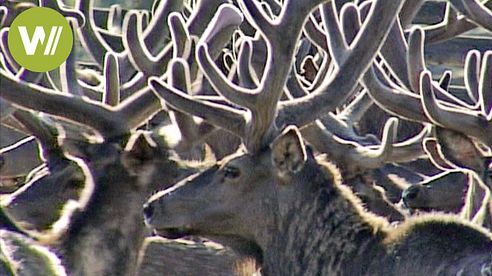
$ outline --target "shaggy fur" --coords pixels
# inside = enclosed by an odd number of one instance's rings
[[[147,222],[161,233],[180,233],[204,235],[226,242],[236,238],[236,242],[230,244],[232,248],[244,251],[244,244],[250,244],[250,249],[257,247],[256,258],[262,262],[262,273],[269,275],[457,275],[478,275],[492,265],[492,235],[485,230],[451,217],[433,215],[414,219],[395,228],[388,225],[387,221],[365,211],[350,189],[340,183],[340,173],[329,163],[317,161],[310,151],[301,171],[293,173],[279,173],[272,163],[276,148],[254,155],[237,155],[198,175],[190,178],[171,189],[154,196],[147,204],[153,208],[152,217],[147,217]],[[290,157],[296,154],[291,153],[279,155]]]

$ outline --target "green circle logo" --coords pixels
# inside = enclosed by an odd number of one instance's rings
[[[15,61],[27,69],[36,72],[46,72],[54,69],[60,66],[68,57],[72,49],[73,41],[73,34],[70,26],[65,17],[53,9],[42,7],[36,7],[27,10],[18,15],[13,21],[8,33],[8,47]]]

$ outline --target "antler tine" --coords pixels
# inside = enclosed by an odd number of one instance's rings
[[[420,103],[418,96],[385,85],[380,81],[376,75],[376,68],[382,71],[377,63],[373,67],[366,71],[363,77],[363,83],[376,103],[382,108],[390,113],[397,114],[406,118],[421,121],[426,121],[427,119],[423,114],[423,109]],[[335,8],[331,5],[323,5],[321,10],[325,27],[330,37],[328,41],[330,52],[333,57],[335,62],[339,64],[342,62],[342,58],[346,53],[348,47],[345,42],[343,34],[335,13]],[[382,77],[387,77],[383,73]]]
[[[204,31],[207,27],[208,24],[216,14],[216,12],[220,6],[230,2],[227,0],[199,0],[194,8],[194,10],[188,19],[187,24],[188,30],[191,35],[201,36]]]
[[[430,117],[435,122],[448,128],[461,132],[467,132],[471,135],[478,138],[490,146],[491,139],[489,134],[491,130],[490,123],[485,118],[473,114],[465,109],[450,108],[445,106],[438,105],[436,97],[433,92],[434,88],[429,73],[425,73],[426,77],[421,79],[425,84],[422,89],[421,93],[421,97],[383,84],[378,78],[375,71],[378,65],[375,65],[370,71],[364,75],[363,82],[371,96],[380,107],[393,114],[404,117],[411,120],[423,122],[430,122]]]
[[[250,39],[244,39],[241,45],[238,56],[238,64],[237,71],[240,84],[245,87],[251,89],[255,87],[259,84],[259,80],[254,72],[254,70],[251,65],[252,51],[253,46]]]
[[[172,39],[173,51],[173,57],[181,57],[186,58],[190,55],[191,51],[191,40],[190,35],[186,26],[185,20],[181,14],[176,12],[172,12],[168,18],[168,25],[170,26],[170,30]]]
[[[126,123],[121,117],[116,116],[108,109],[98,103],[69,95],[58,93],[56,91],[33,84],[27,83],[21,80],[17,80],[13,79],[0,69],[0,74],[2,85],[0,91],[0,97],[5,99],[24,109],[32,109],[50,114],[84,124],[93,128],[99,132],[106,138],[112,138],[127,134],[129,129]]]
[[[481,74],[479,84],[479,100],[482,112],[484,116],[486,116],[489,122],[492,121],[492,51],[487,51],[483,56],[483,58],[481,70]]]
[[[147,77],[152,76],[160,76],[164,74],[168,63],[173,56],[185,57],[189,54],[191,46],[190,37],[183,18],[178,12],[172,12],[169,16],[167,22],[169,26],[166,32],[169,30],[172,35],[172,43],[168,43],[155,55],[151,53],[152,48],[148,48],[144,43],[145,37],[143,14],[137,11],[130,11],[125,17],[123,25],[123,43],[128,51],[128,56],[133,65]]]
[[[410,87],[409,74],[407,67],[406,57],[406,53],[408,50],[408,46],[405,37],[401,21],[397,17],[397,22],[391,27],[390,32],[387,37],[391,37],[391,43],[389,43],[387,38],[381,49],[381,57],[385,62],[388,66],[388,68],[392,73],[393,76],[398,79],[400,83],[406,87]],[[405,3],[411,3],[406,1]],[[364,10],[360,11],[364,13]]]
[[[422,131],[413,137],[401,142],[393,144],[393,150],[390,158],[391,162],[401,163],[413,161],[425,155],[425,152],[423,146],[423,142],[429,135],[431,131],[430,125],[423,127]]]
[[[353,100],[340,112],[339,116],[345,120],[350,124],[352,124],[360,120],[369,108],[373,105],[373,101],[368,94],[366,90],[361,91]]]
[[[446,106],[439,105],[433,90],[431,75],[429,71],[424,71],[421,76],[421,86],[420,90],[422,103],[426,115],[435,123],[444,127],[473,136],[479,139],[489,146],[492,146],[492,136],[489,134],[492,133],[492,122],[487,120],[485,117],[480,114],[473,114],[472,111],[453,108],[453,109]]]
[[[59,154],[61,149],[60,148],[58,142],[56,129],[52,126],[44,122],[36,115],[29,111],[20,110],[20,109],[14,112],[13,117],[23,125],[31,134],[35,136],[39,143],[42,147],[43,151],[43,155],[45,159],[49,158],[50,154],[54,153]]]
[[[327,35],[326,39],[328,44],[328,47],[330,54],[333,58],[334,62],[340,66],[342,58],[346,53],[348,46],[345,40],[345,37],[343,33],[341,28],[340,23],[337,19],[336,11],[334,5],[326,4],[323,4],[320,9],[323,22]],[[341,57],[337,60],[336,57]]]
[[[129,126],[133,128],[141,124],[141,122],[157,112],[161,106],[158,100],[156,102],[156,95],[152,92],[150,87],[146,87],[132,95],[123,101],[115,110],[121,117],[125,118]],[[203,34],[202,38],[213,40],[216,47],[210,49],[211,53],[213,57],[217,56],[225,43],[225,37],[229,37],[232,30],[242,22],[233,16],[227,20],[223,20],[211,28],[214,30]],[[170,15],[169,22],[173,39],[188,39],[186,28],[180,25],[182,22],[179,15],[175,14]],[[201,22],[202,18],[188,21],[190,33],[203,30],[203,26],[195,26],[195,22]],[[229,4],[224,4],[219,7],[217,12],[215,13],[215,17],[220,17],[224,15],[223,11],[227,11]],[[178,52],[181,53],[183,58],[187,57],[188,45],[184,45],[185,49],[179,49]],[[200,7],[205,3],[209,3],[215,5],[223,2],[214,0],[212,1],[201,1]],[[206,13],[208,12],[203,8],[195,14]],[[171,56],[166,55],[166,59],[171,60]],[[150,77],[150,74],[141,78],[142,79]],[[180,34],[179,37],[174,37],[174,34]],[[171,55],[172,51],[167,51]],[[163,53],[167,50],[164,48]],[[193,114],[190,110],[188,113]],[[195,39],[193,36],[191,40]],[[192,65],[195,63],[192,61]],[[219,121],[223,121],[221,118]]]
[[[239,6],[244,13],[248,22],[255,28],[261,32],[265,37],[269,37],[275,35],[275,31],[272,25],[274,23],[269,19],[267,14],[253,1],[238,1]]]
[[[420,28],[417,27],[412,29],[409,37],[407,57],[407,67],[411,89],[413,91],[418,91],[419,87],[421,71],[422,72],[426,70],[424,56],[424,31]]]
[[[469,96],[473,101],[478,102],[479,94],[479,78],[480,54],[478,50],[472,50],[467,53],[465,61],[465,65],[464,72],[465,70],[464,79],[464,83]]]
[[[104,64],[104,75],[105,79],[103,99],[103,103],[104,103],[110,106],[117,106],[120,101],[120,88],[119,67],[118,60],[116,56],[112,53],[108,52],[105,57]]]
[[[328,47],[326,39],[326,34],[321,28],[317,26],[314,16],[310,15],[310,16],[306,23],[304,27],[304,32],[307,38],[317,46],[327,52],[328,51]]]
[[[199,139],[198,134],[198,126],[194,121],[192,116],[178,111],[174,111],[174,117],[175,121],[181,133],[182,138],[180,142],[185,148],[190,149],[195,141]],[[189,70],[184,63],[183,64],[182,60],[173,63],[168,80],[170,86],[189,94],[191,91],[191,85],[190,74]]]
[[[406,162],[414,160],[424,154],[421,144],[423,137],[427,135],[427,130],[423,131],[416,136],[406,141],[397,144],[393,144],[396,133],[396,120],[390,119],[385,126],[382,142],[378,149],[374,149],[362,146],[356,143],[345,141],[334,137],[339,135],[326,130],[325,127],[318,122],[303,128],[303,133],[307,140],[312,143],[319,150],[335,156],[335,160],[341,160],[350,170],[351,166],[358,168],[375,168],[379,167],[385,163],[394,162]],[[348,4],[342,8],[342,18],[344,21],[344,30],[346,39],[350,43],[360,27],[360,22],[357,9],[354,5]],[[329,130],[335,130],[341,133],[338,125],[336,120],[331,113],[322,119],[323,123],[329,126]],[[359,106],[362,111],[373,101],[362,93],[354,103],[355,106]],[[345,45],[343,37],[339,31],[338,37],[341,41],[336,42],[340,45]],[[357,141],[356,137],[351,137],[350,134],[348,139]],[[349,117],[351,112],[349,107],[347,110]],[[328,33],[337,35],[337,33],[330,32],[328,28]],[[363,98],[369,99],[364,101]]]
[[[233,103],[241,105],[247,108],[254,108],[255,103],[253,99],[253,92],[238,86],[230,82],[226,76],[222,74],[219,68],[215,64],[212,57],[208,53],[208,47],[206,43],[200,42],[199,43],[196,54],[197,61],[205,75],[215,90],[228,100]],[[222,13],[228,14],[228,17],[233,17],[234,14],[241,18],[243,18],[239,10],[233,6],[224,7]],[[201,41],[208,41],[215,28],[215,24],[211,24],[204,33],[204,37]]]
[[[109,8],[107,19],[107,25],[106,27],[109,32],[114,33],[121,33],[121,29],[123,18],[123,11],[121,5],[117,4],[112,4]]]
[[[138,17],[138,13],[133,14],[129,13],[125,18],[125,34],[123,38],[123,42],[126,46],[130,59],[137,69],[143,73],[138,76],[138,81],[133,85],[123,86],[124,89],[129,91],[143,88],[147,83],[147,78],[151,76],[161,76],[164,74],[168,64],[172,57],[187,57],[192,50],[194,41],[199,35],[203,38],[212,40],[214,44],[211,48],[213,50],[211,55],[215,57],[219,54],[225,43],[229,40],[232,30],[236,28],[241,23],[242,19],[238,21],[238,16],[229,16],[232,15],[223,12],[231,4],[225,4],[223,0],[201,0],[193,13],[185,24],[181,14],[173,11],[167,18],[169,27],[172,37],[172,43],[168,43],[157,55],[152,55],[151,49],[145,46],[143,38],[147,29],[143,32],[143,21]],[[214,29],[207,33],[202,35],[205,25],[213,25]],[[190,63],[194,73],[196,67],[194,57],[191,57]],[[210,24],[209,21],[214,21],[218,24]],[[211,14],[208,9],[212,10],[215,12]],[[213,10],[216,7],[217,11]]]
[[[490,211],[491,197],[491,190],[490,186],[485,183],[479,175],[474,176],[476,177],[472,177],[477,183],[485,192],[479,209],[471,219],[471,222],[476,224],[479,225],[483,225],[487,215]]]
[[[244,113],[232,108],[219,104],[212,103],[207,101],[200,101],[174,88],[154,77],[149,78],[149,85],[152,89],[152,91],[166,102],[182,112],[195,115],[204,119],[208,122],[219,127],[223,128],[231,133],[240,137],[244,136],[245,126],[246,122]]]
[[[255,97],[258,93],[254,93],[249,90],[236,85],[232,83],[228,80],[226,76],[221,73],[219,68],[216,66],[211,57],[207,54],[208,50],[207,44],[202,44],[198,46],[197,53],[197,59],[204,73],[216,91],[224,97],[231,102],[245,107],[250,109],[254,108],[255,104]]]
[[[341,12],[341,27],[345,42],[348,44],[348,47],[352,46],[357,35],[360,30],[361,24],[362,23],[358,9],[356,5],[352,3],[348,3],[342,7]],[[348,18],[350,19],[343,19]]]
[[[408,52],[407,57],[407,67],[409,75],[410,86],[412,92],[417,93],[419,90],[420,73],[426,70],[424,56],[424,43],[425,37],[424,32],[418,27],[413,29],[409,36]],[[449,101],[457,104],[471,109],[475,107],[467,103],[456,97],[440,87],[437,83],[433,82],[432,84],[435,90],[439,93],[438,95],[439,99]]]
[[[5,22],[8,12],[8,11],[7,7],[3,6],[0,6],[0,27],[2,27]]]
[[[347,99],[356,86],[362,75],[369,66],[379,50],[392,24],[394,23],[398,13],[404,1],[378,1],[373,2],[371,11],[361,30],[355,39],[354,46],[347,51],[338,23],[335,19],[327,19],[336,22],[336,25],[328,24],[327,32],[330,36],[329,43],[332,56],[339,58],[340,68],[334,77],[329,78],[312,93],[302,98],[283,103],[281,103],[279,111],[280,124],[295,124],[301,126],[308,124],[313,121],[319,116],[333,110]],[[330,16],[335,16],[332,9]],[[330,90],[330,94],[325,92]],[[339,46],[342,48],[335,48]]]
[[[144,44],[143,25],[143,14],[138,11],[131,11],[125,15],[123,26],[123,44],[128,53],[128,57],[134,67],[140,71],[145,75],[152,76],[158,76],[162,75],[164,69],[167,67],[167,63],[170,59],[172,53],[170,46],[162,50],[160,57],[162,57],[163,53],[167,53],[167,57],[163,59],[160,59],[153,56]]]
[[[396,133],[398,121],[396,118],[391,118],[386,122],[383,133],[382,142],[378,149],[372,149],[361,145],[356,142],[344,140],[339,138],[328,130],[318,121],[303,128],[302,133],[309,138],[309,142],[318,150],[329,155],[332,160],[336,160],[343,163],[343,166],[347,168],[347,171],[358,171],[354,168],[361,168],[372,169],[381,167],[384,163],[392,162],[393,144],[396,138]]]
[[[81,96],[83,95],[79,85],[77,84],[76,67],[76,48],[75,50],[76,45],[74,45],[67,59],[60,67],[60,76],[62,91],[66,91],[66,92],[77,96]],[[74,36],[78,27],[77,22],[72,19],[68,19],[73,34]],[[20,79],[27,80],[24,77]]]
[[[388,119],[384,126],[381,144],[379,147],[379,149],[372,154],[368,154],[369,157],[372,157],[376,166],[375,168],[381,167],[381,165],[385,163],[391,156],[393,152],[393,144],[396,140],[398,125],[398,118],[393,117]]]

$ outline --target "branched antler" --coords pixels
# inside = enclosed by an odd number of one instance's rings
[[[356,86],[360,78],[376,55],[381,46],[401,7],[402,1],[392,1],[388,2],[380,1],[375,1],[367,20],[358,34],[352,47],[346,52],[331,53],[332,58],[337,55],[339,67],[338,71],[334,76],[326,77],[325,82],[315,91],[308,95],[302,98],[280,104],[279,115],[278,125],[294,124],[302,126],[315,120],[320,114],[324,114],[333,110],[347,100]],[[343,36],[335,37],[337,33],[329,32],[329,43],[341,43],[345,49],[347,48]]]
[[[314,1],[301,4],[290,1],[285,3],[279,16],[273,21],[253,1],[241,1],[239,4],[248,22],[258,30],[266,41],[268,50],[267,61],[259,86],[252,89],[245,89],[230,82],[219,70],[209,55],[207,45],[199,44],[197,51],[197,58],[202,70],[216,91],[232,103],[247,108],[249,112],[234,110],[222,106],[218,108],[215,104],[197,101],[171,87],[165,89],[165,84],[160,85],[155,79],[150,83],[168,103],[183,111],[203,117],[205,112],[193,110],[189,106],[199,107],[210,110],[216,108],[224,115],[235,120],[239,124],[232,124],[219,119],[214,115],[211,123],[223,127],[243,138],[244,143],[249,151],[254,152],[262,148],[276,132],[277,125],[294,124],[301,126],[308,124],[316,119],[322,114],[332,110],[350,96],[349,92],[357,85],[358,77],[366,68],[381,45],[383,39],[396,16],[402,3],[377,1],[374,8],[374,14],[385,14],[383,21],[372,16],[367,25],[361,33],[360,38],[361,42],[354,46],[353,53],[345,56],[346,61],[332,82],[327,81],[314,92],[301,99],[297,99],[280,104],[278,117],[276,106],[283,92],[290,71],[296,44],[300,36],[305,20],[310,12],[322,2]],[[328,97],[334,97],[333,106],[323,100]],[[346,82],[348,75],[355,76],[355,80]],[[363,43],[369,43],[369,49],[363,49]],[[321,93],[328,90],[336,95]],[[378,39],[368,38],[375,35]],[[174,95],[167,94],[174,91]],[[352,74],[343,74],[350,71]],[[366,58],[367,64],[363,65]]]

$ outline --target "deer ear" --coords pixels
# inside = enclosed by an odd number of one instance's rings
[[[448,160],[457,166],[474,170],[475,171],[483,171],[484,161],[482,158],[482,153],[474,142],[470,138],[465,135],[455,131],[438,127],[436,127],[436,137],[441,149],[443,156]]]
[[[272,153],[272,162],[279,171],[282,176],[289,173],[295,173],[299,172],[303,168],[307,158],[305,146],[302,138],[297,127],[293,126],[288,126],[282,133],[282,134],[273,141],[271,145]]]
[[[131,172],[137,172],[150,161],[154,159],[157,153],[157,144],[152,139],[148,133],[139,132],[132,135],[129,140],[125,148],[122,161],[125,167]]]

